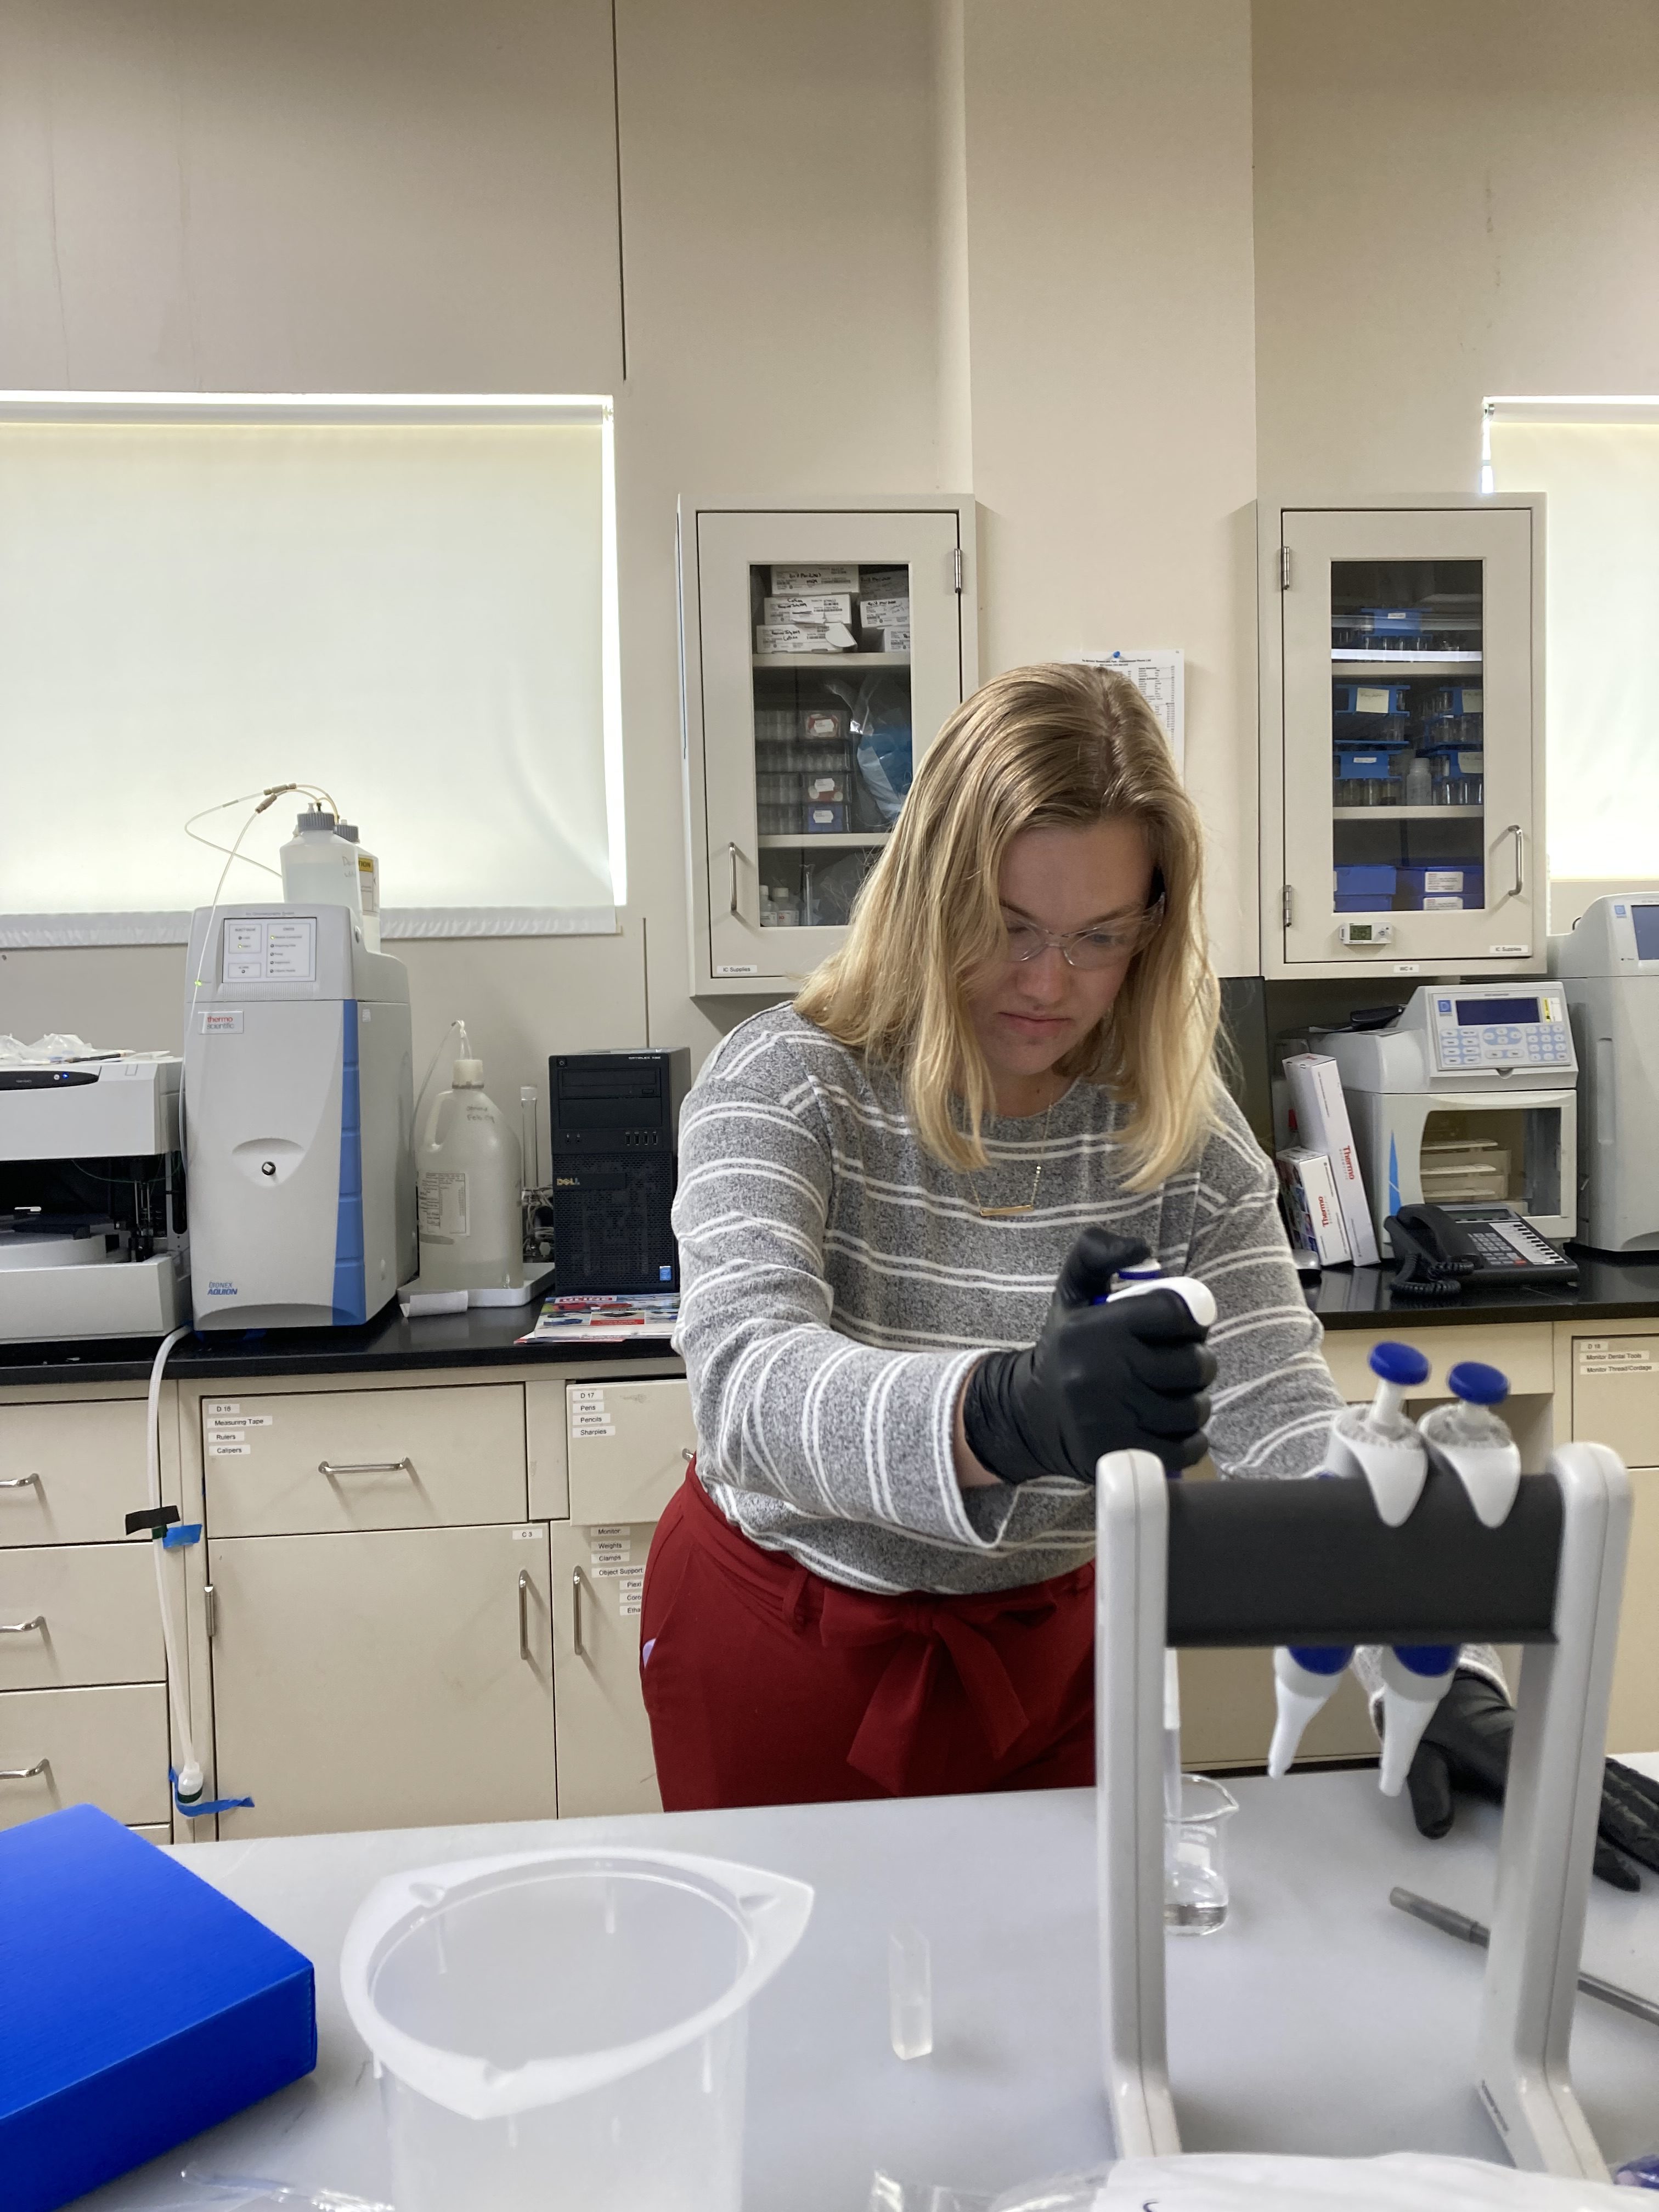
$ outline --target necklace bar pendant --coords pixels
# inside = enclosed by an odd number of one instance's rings
[[[988,1219],[1004,1218],[1032,1214],[1035,1209],[1032,1201],[998,1206],[979,1206],[978,1211],[980,1218]]]

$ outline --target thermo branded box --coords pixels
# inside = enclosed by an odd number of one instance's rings
[[[90,1805],[79,1805],[0,1832],[0,2203],[6,2212],[48,2212],[167,2150],[313,2070],[317,2057],[314,1980],[311,1962],[184,1864]]]
[[[1293,1243],[1326,1266],[1346,1264],[1351,1256],[1329,1161],[1322,1155],[1302,1147],[1290,1147],[1278,1152],[1276,1160]]]
[[[1284,1061],[1302,1148],[1323,1154],[1330,1164],[1352,1259],[1358,1264],[1376,1264],[1380,1255],[1336,1062],[1324,1054],[1298,1054]]]

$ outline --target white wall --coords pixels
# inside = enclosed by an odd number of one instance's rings
[[[1259,447],[1263,488],[1326,495],[1478,489],[1481,400],[1491,393],[1655,392],[1659,381],[1659,12],[1649,0],[1395,0],[1382,13],[1358,0],[1257,0],[1254,11]]]
[[[1212,948],[1224,973],[1256,969],[1254,594],[1248,508],[1255,484],[1248,0],[1049,0],[1037,8],[967,0],[966,154],[974,484],[980,513],[984,672],[1090,649],[1178,646],[1186,653],[1188,778],[1209,829]]]

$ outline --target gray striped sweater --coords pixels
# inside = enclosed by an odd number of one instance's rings
[[[953,1473],[953,1407],[969,1368],[985,1348],[1029,1345],[1038,1334],[1066,1250],[1091,1222],[1145,1242],[1167,1273],[1199,1276],[1216,1296],[1211,1452],[1224,1475],[1293,1478],[1317,1467],[1338,1398],[1287,1249],[1271,1167],[1231,1102],[1194,1164],[1147,1194],[1124,1189],[1119,1137],[1124,1111],[1103,1087],[1078,1082],[1043,1119],[992,1119],[984,1130],[989,1164],[971,1179],[931,1159],[909,1127],[896,1079],[865,1063],[786,1006],[756,1015],[720,1043],[690,1093],[682,1120],[677,1228],[684,1290],[677,1345],[687,1364],[699,1441],[699,1474],[726,1516],[751,1539],[840,1583],[876,1591],[982,1592],[1039,1581],[1076,1567],[1093,1553],[1093,1489],[1062,1477],[963,1492]],[[1042,1160],[1036,1210],[1012,1219],[983,1220],[978,1206],[1026,1200]]]

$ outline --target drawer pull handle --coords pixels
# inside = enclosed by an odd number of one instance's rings
[[[691,1447],[684,1447],[681,1452],[683,1463],[689,1465],[693,1462],[696,1456],[696,1449]]]
[[[532,1658],[529,1644],[528,1604],[531,1579],[528,1571],[521,1570],[517,1577],[518,1619],[519,1627],[519,1649],[521,1660],[529,1662]]]
[[[388,1473],[405,1473],[413,1476],[416,1471],[412,1461],[405,1457],[396,1462],[352,1463],[337,1463],[323,1461],[319,1463],[318,1472],[331,1479],[342,1475]]]
[[[41,1479],[38,1472],[33,1472],[16,1477],[0,1479],[0,1491],[15,1491],[31,1486],[40,1487]]]
[[[38,1615],[30,1619],[15,1623],[0,1622],[0,1635],[19,1635],[38,1631],[46,1632],[47,1626],[45,1615]]]
[[[582,1578],[580,1568],[573,1569],[572,1580],[572,1613],[574,1656],[579,1658],[586,1658],[583,1643],[581,1618]]]
[[[16,1769],[0,1769],[0,1781],[32,1779],[50,1772],[50,1759],[43,1758],[28,1766]]]

